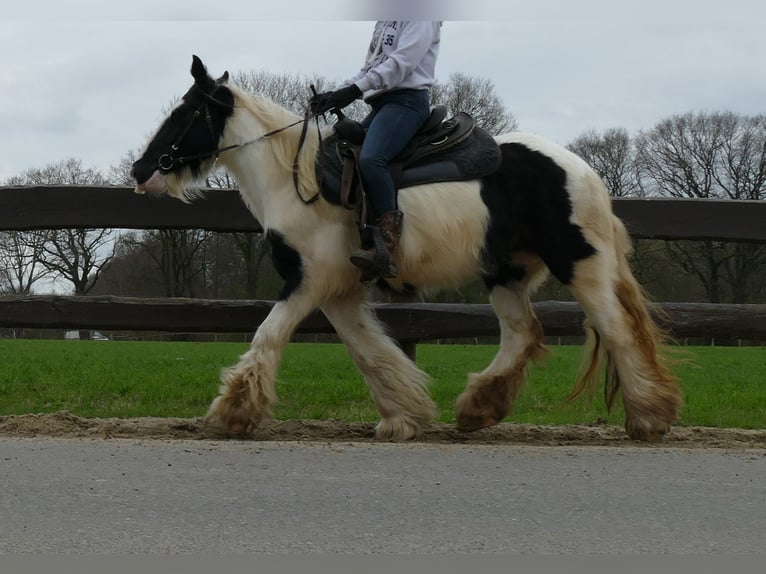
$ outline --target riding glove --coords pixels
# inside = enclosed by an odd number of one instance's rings
[[[310,111],[314,114],[320,114],[335,108],[340,109],[347,106],[362,96],[362,92],[354,83],[348,86],[334,91],[320,93],[311,98],[309,103]]]

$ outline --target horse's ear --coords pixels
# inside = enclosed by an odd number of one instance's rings
[[[225,71],[222,76],[217,79],[216,82],[217,85],[226,83],[229,79],[229,75],[228,71]]]
[[[191,68],[191,74],[195,80],[196,83],[201,84],[206,82],[209,77],[206,69],[203,63],[199,57],[193,54],[193,60]]]

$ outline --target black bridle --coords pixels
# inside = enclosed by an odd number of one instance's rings
[[[322,192],[318,192],[309,199],[304,199],[300,192],[298,170],[298,158],[305,139],[309,120],[315,119],[319,136],[318,114],[313,114],[307,109],[303,118],[287,125],[270,131],[252,140],[213,149],[209,151],[174,158],[173,152],[177,152],[181,143],[200,116],[204,116],[211,138],[214,143],[216,138],[209,105],[214,104],[233,110],[235,106],[220,100],[214,97],[217,85],[210,94],[195,86],[204,100],[194,112],[191,119],[170,147],[171,151],[160,156],[157,161],[157,168],[164,172],[168,172],[176,165],[181,166],[190,162],[207,159],[213,157],[217,160],[220,154],[226,151],[247,146],[271,137],[299,124],[303,124],[297,151],[293,164],[293,181],[297,195],[304,204],[311,204],[318,200]]]

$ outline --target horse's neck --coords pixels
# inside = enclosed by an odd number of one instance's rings
[[[276,182],[274,177],[269,177],[260,172],[259,166],[264,165],[262,150],[244,148],[231,154],[224,164],[237,181],[242,199],[263,226],[267,226],[273,215],[278,209],[278,197],[284,194],[283,186]],[[260,143],[254,144],[254,146],[265,145]]]
[[[235,177],[239,185],[242,198],[264,227],[272,228],[289,222],[290,218],[306,213],[299,207],[300,199],[295,189],[292,170],[275,160],[272,141],[268,138],[221,155],[222,163]],[[239,109],[236,117],[232,118],[236,123],[230,133],[224,135],[223,145],[230,145],[250,141],[269,131],[249,109]],[[289,137],[286,133],[277,137]]]
[[[295,191],[292,172],[286,170],[275,161],[268,147],[269,143],[264,140],[232,152],[223,164],[230,171],[238,183],[241,197],[251,211],[265,228],[279,228],[291,218],[304,212],[296,204],[299,200]]]

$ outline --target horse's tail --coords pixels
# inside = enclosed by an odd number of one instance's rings
[[[643,379],[654,381],[653,392],[662,395],[656,403],[675,410],[680,404],[680,393],[675,379],[668,367],[667,347],[668,335],[653,319],[652,312],[659,315],[662,311],[650,302],[646,294],[635,278],[630,268],[628,257],[632,252],[632,244],[628,233],[620,219],[613,215],[612,225],[613,245],[616,262],[616,276],[613,288],[618,305],[632,336],[632,350],[637,354],[635,358],[635,369]],[[604,371],[604,394],[606,407],[610,410],[621,386],[621,375],[616,362],[612,345],[605,344],[604,337],[589,319],[585,319],[584,326],[586,334],[585,351],[576,382],[569,398],[573,399],[587,390],[592,393],[601,381],[600,372]],[[675,412],[666,414],[667,419],[675,419]]]

